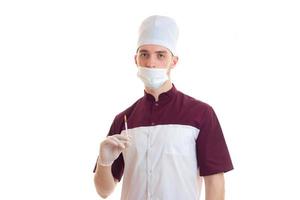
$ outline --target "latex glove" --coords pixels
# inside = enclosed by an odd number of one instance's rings
[[[106,166],[111,166],[115,159],[117,159],[123,150],[124,151],[130,144],[131,137],[126,135],[116,134],[115,135],[109,136],[106,139],[101,142],[100,147],[100,151],[98,161],[99,165]]]

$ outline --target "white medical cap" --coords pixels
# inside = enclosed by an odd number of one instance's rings
[[[155,15],[147,18],[143,21],[139,29],[139,36],[138,40],[137,47],[138,48],[143,45],[150,44],[159,45],[167,48],[171,51],[173,55],[176,55],[176,47],[178,36],[179,31],[176,23],[172,18],[164,16]]]

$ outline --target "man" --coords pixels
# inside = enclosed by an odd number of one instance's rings
[[[139,30],[139,36],[135,60],[138,70],[138,76],[145,84],[144,96],[127,109],[116,116],[111,126],[108,136],[100,145],[100,151],[94,171],[94,181],[98,194],[104,199],[112,193],[117,183],[123,178],[121,200],[199,200],[203,178],[204,177],[206,200],[224,200],[224,177],[223,173],[233,169],[231,160],[221,128],[216,115],[212,107],[205,103],[188,96],[177,90],[170,80],[170,72],[176,65],[178,61],[176,54],[176,45],[178,34],[178,29],[174,20],[164,16],[151,16],[144,20]]]

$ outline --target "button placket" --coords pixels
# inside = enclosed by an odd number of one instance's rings
[[[151,119],[151,126],[157,125],[156,124],[154,120],[156,118],[154,117],[156,113],[155,113],[158,108],[159,104],[160,103],[156,102],[152,104],[152,111],[151,116],[152,114]]]
[[[148,169],[150,164],[149,153],[148,144],[149,146],[149,132],[148,130],[146,137],[147,135],[147,148],[146,146],[147,150],[146,152],[147,158],[146,156],[147,164],[146,162],[147,177],[147,199],[149,200],[150,198],[150,182],[149,178]]]
[[[147,137],[147,177],[148,185],[147,183],[148,187],[147,189],[148,193],[147,195],[149,200],[150,198],[151,200],[152,195],[151,194],[151,189],[152,189],[151,185],[152,169],[152,165],[150,157],[151,155],[151,137],[150,132],[148,132]]]

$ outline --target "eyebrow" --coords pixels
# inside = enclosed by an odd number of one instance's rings
[[[141,53],[149,53],[149,51],[147,50],[142,50],[144,49],[138,51]],[[167,53],[167,51],[161,50],[159,51],[155,51],[155,53]]]

